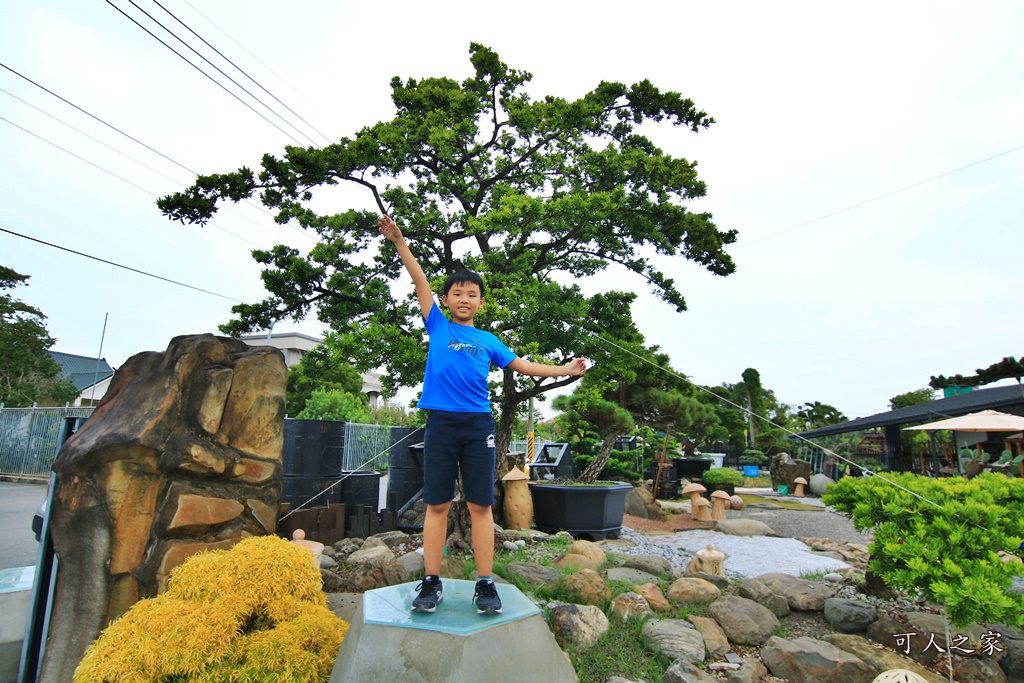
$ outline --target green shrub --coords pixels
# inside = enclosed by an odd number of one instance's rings
[[[636,469],[636,458],[634,452],[624,451],[612,451],[608,461],[600,474],[599,478],[608,480],[629,481],[639,480],[642,476]],[[574,453],[574,463],[577,473],[583,472],[594,459],[594,455],[578,454]]]
[[[739,459],[739,464],[742,465],[760,466],[767,463],[769,459],[762,451],[754,449],[746,449]]]
[[[706,470],[701,477],[702,484],[729,485],[735,486],[742,484],[742,474],[738,471],[731,468],[722,467]]]
[[[919,475],[889,473],[867,478],[844,478],[829,487],[823,502],[851,515],[858,530],[873,528],[875,537],[870,547],[869,569],[891,587],[923,595],[928,599],[944,603],[950,623],[960,627],[973,622],[1001,622],[1018,626],[1024,624],[1024,595],[1009,592],[1014,575],[1024,575],[1024,564],[1000,561],[998,551],[1015,553],[1024,538],[1024,481],[986,472],[968,481],[960,477],[933,479]]]

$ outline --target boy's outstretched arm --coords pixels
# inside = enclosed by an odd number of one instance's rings
[[[548,365],[527,361],[520,357],[516,357],[507,367],[521,374],[537,377],[578,376],[585,374],[587,369],[585,359],[577,358],[564,365],[558,366]]]
[[[379,218],[379,232],[394,244],[404,265],[414,281],[418,300],[423,318],[427,318],[434,304],[433,294],[426,276],[405,241],[401,231],[389,216],[384,215]]]

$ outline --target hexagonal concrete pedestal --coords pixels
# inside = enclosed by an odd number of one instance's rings
[[[579,681],[566,654],[559,648],[538,607],[512,585],[502,584],[498,588],[503,605],[503,614],[488,616],[478,615],[472,601],[475,583],[471,581],[444,579],[443,601],[433,615],[410,612],[411,602],[416,595],[415,582],[369,591],[364,594],[362,606],[351,624],[340,649],[329,683],[521,683],[525,681],[574,682]]]

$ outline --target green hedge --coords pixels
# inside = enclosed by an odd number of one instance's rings
[[[829,487],[823,502],[851,515],[858,530],[874,529],[875,540],[871,543],[869,569],[891,587],[919,594],[945,605],[950,622],[960,627],[970,623],[1001,622],[1020,627],[1024,622],[1024,595],[1009,592],[1014,575],[1024,575],[1024,564],[1002,561],[996,554],[1001,551],[1017,554],[1024,537],[1024,480],[986,472],[970,480],[959,477],[934,479],[919,475],[888,473],[867,478],[844,477]]]

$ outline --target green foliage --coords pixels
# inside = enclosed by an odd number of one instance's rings
[[[902,408],[929,402],[935,400],[935,390],[931,388],[923,388],[917,390],[898,395],[891,398],[889,402],[891,410],[896,410]]]
[[[14,298],[9,294],[0,293],[0,403],[8,407],[25,407],[37,403],[44,405],[61,405],[74,399],[78,394],[74,386],[61,376],[61,368],[48,351],[56,341],[48,332],[44,324],[45,316],[39,309]],[[30,278],[0,264],[0,292],[26,283]]]
[[[353,367],[352,362],[341,353],[332,339],[328,337],[322,344],[304,354],[299,363],[289,370],[287,389],[287,415],[297,417],[302,412],[314,391],[336,391],[356,395],[362,392],[363,381],[359,372]]]
[[[1009,592],[1013,576],[1024,574],[1021,563],[999,561],[998,551],[1015,553],[1024,538],[1024,480],[986,473],[969,480],[958,478],[931,479],[920,475],[894,473],[866,478],[844,478],[829,487],[823,502],[851,515],[857,529],[874,528],[869,568],[889,586],[916,593],[945,604],[950,622],[959,627],[972,622],[1001,622],[1019,626],[1024,623],[1024,596]]]
[[[701,475],[701,482],[706,485],[708,484],[723,485],[740,485],[743,480],[742,474],[738,471],[728,467],[720,467],[707,470]]]
[[[796,426],[803,431],[807,431],[843,422],[847,420],[846,416],[833,406],[815,401],[806,403],[798,409],[795,416],[797,422]]]
[[[428,278],[436,284],[446,274],[467,266],[485,275],[488,299],[475,320],[478,327],[497,330],[514,352],[558,364],[580,355],[612,368],[622,354],[591,334],[598,333],[621,344],[632,344],[636,333],[629,308],[637,294],[628,290],[587,295],[576,282],[616,264],[639,276],[657,296],[679,312],[686,302],[675,281],[656,268],[652,253],[692,261],[721,276],[736,269],[725,247],[736,240],[736,231],[719,231],[708,213],[690,213],[683,205],[706,194],[693,161],[667,155],[639,131],[671,125],[698,133],[714,120],[678,93],[662,91],[646,80],[630,85],[603,81],[574,101],[553,95],[534,101],[525,90],[532,74],[508,67],[489,47],[470,45],[473,74],[460,83],[448,76],[390,81],[396,115],[322,148],[286,147],[284,156],[263,155],[261,169],[199,176],[192,187],[157,201],[170,219],[205,224],[223,203],[258,196],[282,224],[292,221],[317,235],[319,243],[307,253],[281,245],[254,252],[269,297],[260,303],[238,305],[226,330],[235,333],[267,328],[275,320],[314,314],[334,330],[340,351],[362,370],[386,366],[385,390],[420,383],[425,361],[425,338],[414,293],[390,285],[407,277],[391,243],[379,241],[376,213],[393,214]],[[506,372],[494,393],[501,410],[495,438],[500,452],[508,445],[518,404],[578,379],[526,379]],[[331,205],[330,188],[342,184],[368,188],[377,202],[377,210],[321,214],[318,207]]]
[[[553,403],[554,407],[568,413],[567,420],[578,424],[585,423],[597,431],[602,443],[592,462],[582,472],[577,479],[582,482],[592,482],[597,480],[609,459],[617,436],[630,431],[633,426],[631,414],[616,404],[601,397],[594,384],[582,384],[571,396],[558,396]]]
[[[1020,383],[1021,379],[1024,375],[1024,360],[1019,361],[1013,356],[1005,357],[1000,361],[986,368],[976,370],[976,374],[972,376],[955,375],[947,378],[941,375],[931,377],[929,385],[935,389],[943,389],[949,387],[958,387],[979,386],[992,383],[1003,379],[1014,378]]]
[[[762,451],[755,449],[746,449],[739,458],[740,465],[749,465],[760,466],[765,464],[770,460]]]
[[[636,470],[636,460],[633,453],[626,451],[617,451],[613,450],[610,455],[603,469],[598,475],[599,479],[606,480],[625,481],[627,482],[641,479],[641,473]],[[592,463],[596,456],[579,454],[574,454],[574,465],[578,471],[585,471]]]
[[[314,391],[308,400],[305,407],[296,417],[302,419],[336,420],[345,422],[370,423],[370,414],[366,398],[362,394],[354,395],[338,390],[318,390]]]

